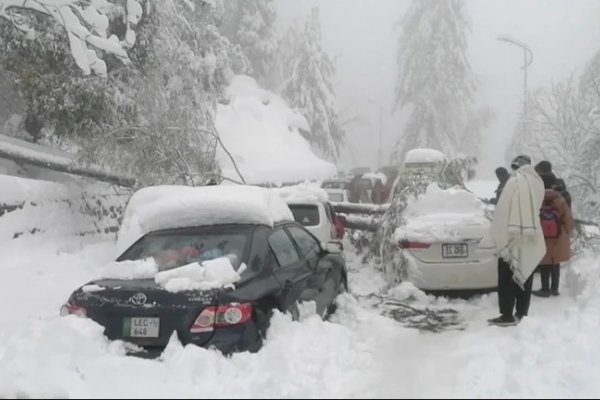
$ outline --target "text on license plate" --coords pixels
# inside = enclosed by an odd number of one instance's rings
[[[468,244],[442,244],[442,254],[443,258],[468,258]]]
[[[129,337],[152,338],[158,338],[159,334],[160,318],[142,317],[128,317],[124,319],[123,330],[123,336]]]

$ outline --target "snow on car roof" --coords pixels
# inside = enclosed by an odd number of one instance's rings
[[[446,156],[441,152],[437,150],[433,149],[425,148],[419,148],[408,151],[405,158],[405,163],[409,164],[414,163],[430,163],[441,162],[446,160]]]
[[[329,198],[326,191],[318,186],[307,184],[301,184],[280,188],[272,189],[288,204],[312,203],[319,202],[328,202]]]
[[[132,196],[127,206],[118,236],[118,249],[122,252],[144,235],[157,230],[188,227],[227,224],[260,224],[272,226],[276,223],[282,221],[293,221],[293,216],[289,208],[282,198],[271,190],[260,187],[237,185],[194,187],[165,185],[149,187],[141,189]]]
[[[403,213],[405,224],[397,229],[395,233],[395,239],[399,241],[404,240],[411,240],[433,242],[445,240],[479,239],[489,227],[489,221],[486,217],[483,203],[472,193],[459,187],[442,190],[436,183],[431,183],[425,193],[416,199],[411,199]]]

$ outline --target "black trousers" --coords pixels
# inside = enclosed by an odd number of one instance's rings
[[[513,279],[513,274],[509,264],[500,257],[498,264],[498,292],[500,313],[506,317],[512,317],[516,302],[516,316],[527,316],[531,300],[531,296],[533,280],[533,273],[527,280],[524,285],[524,291]]]
[[[560,279],[560,267],[559,263],[554,265],[540,265],[540,271],[542,288],[541,290],[545,292],[558,291]]]

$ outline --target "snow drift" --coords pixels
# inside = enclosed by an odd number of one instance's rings
[[[255,80],[247,76],[235,76],[227,90],[231,101],[226,105],[220,104],[217,113],[216,126],[222,141],[233,157],[247,183],[253,184],[294,182],[325,179],[335,175],[336,171],[335,166],[317,157],[312,151],[309,144],[300,134],[298,130],[308,130],[308,124],[303,116],[289,108],[282,98],[258,86]],[[224,176],[239,181],[240,179],[228,155],[220,147],[216,155]]]

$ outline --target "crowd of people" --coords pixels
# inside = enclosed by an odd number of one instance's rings
[[[384,184],[381,179],[376,179],[373,181],[368,178],[364,178],[363,175],[355,175],[347,184],[345,188],[348,192],[349,201],[353,203],[365,203],[382,204],[388,201],[390,196],[391,188],[389,184]]]
[[[571,255],[571,237],[575,229],[575,224],[571,209],[571,198],[564,181],[556,176],[549,161],[543,160],[533,167],[530,156],[520,155],[511,162],[512,173],[502,166],[495,170],[499,183],[491,203],[496,205],[490,231],[482,239],[480,247],[494,250],[499,257],[498,266],[498,292],[500,316],[489,320],[491,324],[502,326],[512,326],[528,315],[532,294],[542,297],[559,296],[560,264],[568,261]],[[533,277],[536,270],[540,272],[541,280],[541,289],[532,293]]]

